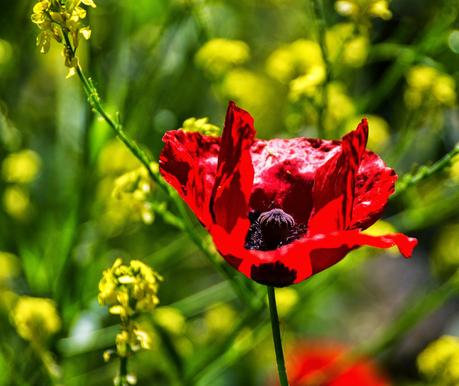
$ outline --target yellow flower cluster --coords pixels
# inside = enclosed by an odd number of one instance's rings
[[[191,117],[185,120],[182,125],[182,130],[189,132],[198,132],[204,135],[213,136],[220,136],[221,130],[219,127],[208,122],[208,117],[200,118]]]
[[[216,38],[208,41],[199,49],[195,56],[195,61],[198,67],[199,67],[213,77],[221,77],[230,70],[247,62],[250,57],[250,48],[245,42],[238,40],[232,40],[220,38]]]
[[[142,222],[150,225],[154,220],[154,213],[150,199],[154,188],[153,184],[145,168],[140,166],[139,162],[118,139],[107,142],[101,152],[98,161],[98,169],[101,177],[98,188],[96,207],[102,214],[98,216],[100,223],[100,230],[107,236],[112,237],[129,230]],[[151,168],[157,168],[158,164],[152,164]]]
[[[61,321],[57,311],[56,304],[50,299],[21,296],[18,300],[14,308],[11,313],[11,318],[20,336],[27,340],[37,342],[42,342],[52,335],[59,331],[61,326]]]
[[[389,0],[339,0],[335,2],[335,8],[338,13],[343,16],[352,18],[357,21],[362,22],[366,20],[370,17],[380,18],[384,20],[388,20],[392,18],[392,13],[389,8]]]
[[[75,51],[79,44],[79,35],[81,34],[87,41],[91,35],[90,27],[83,25],[83,21],[86,17],[87,13],[85,9],[81,7],[81,4],[95,8],[96,6],[93,0],[67,0],[63,1],[57,0],[40,0],[33,6],[32,22],[36,24],[41,31],[37,37],[37,45],[42,53],[48,53],[52,39],[60,43],[64,43],[64,50],[65,64],[69,69],[69,77],[75,73],[75,68],[78,64],[78,59],[75,55]],[[73,47],[69,46],[68,37],[70,37]]]
[[[444,336],[429,344],[419,355],[417,359],[418,370],[428,379],[434,381],[436,386],[446,386],[459,384],[459,338],[454,336]]]
[[[326,31],[326,41],[329,59],[331,63],[338,65],[344,65],[356,68],[363,66],[367,60],[370,42],[368,36],[364,33],[357,34],[354,30],[355,26],[351,23],[338,23]]]
[[[117,334],[116,338],[116,342],[117,354],[122,357],[127,356],[131,352],[135,352],[141,349],[147,349],[147,350],[151,348],[151,335],[137,323],[132,322],[127,325],[127,328],[122,330]],[[107,362],[109,357],[104,358]]]
[[[407,88],[404,96],[407,106],[411,108],[418,108],[425,103],[441,106],[453,106],[456,100],[455,81],[450,75],[443,73],[432,67],[424,65],[417,65],[410,69],[406,76],[407,84]]]
[[[266,71],[271,77],[278,80],[283,83],[287,83],[293,79],[311,74],[316,74],[316,76],[311,76],[310,82],[314,85],[320,84],[325,79],[321,74],[324,66],[320,46],[316,43],[309,40],[301,39],[282,46],[273,52],[268,58],[266,64]]]
[[[153,187],[153,183],[145,167],[142,166],[130,172],[124,174],[115,180],[115,186],[113,192],[113,197],[131,208],[131,213],[136,213],[145,224],[151,224],[154,220],[153,208],[149,199],[152,193]],[[158,168],[158,164],[152,164],[150,168]]]
[[[153,310],[159,302],[157,294],[160,280],[162,282],[162,277],[147,265],[137,260],[130,261],[129,265],[124,265],[119,257],[114,263],[112,267],[103,272],[103,276],[99,284],[99,294],[98,299],[100,304],[109,306],[109,312],[115,315],[119,315],[122,320],[126,320],[136,314]]]
[[[14,255],[8,252],[0,251],[0,290],[3,283],[18,275],[19,271],[19,262],[18,258]]]
[[[140,325],[135,319],[143,313],[151,311],[158,305],[159,301],[157,294],[160,280],[162,282],[162,277],[147,265],[137,260],[130,261],[129,265],[122,264],[122,260],[118,257],[112,267],[103,272],[103,276],[99,284],[99,293],[98,300],[101,305],[108,305],[110,314],[119,315],[121,320],[121,331],[117,334],[116,341],[117,356],[125,357],[141,349],[149,349],[151,346],[151,334],[146,327]],[[103,358],[108,362],[112,352],[106,351]]]
[[[11,183],[26,184],[35,180],[41,168],[41,160],[37,153],[29,149],[27,149],[16,153],[12,153],[5,158],[2,164],[2,173],[4,181]]]
[[[2,162],[2,179],[9,184],[5,189],[3,195],[3,205],[7,213],[12,217],[18,220],[26,220],[33,209],[30,200],[27,185],[33,182],[37,177],[41,168],[41,160],[38,154],[30,149],[26,149],[9,155]]]

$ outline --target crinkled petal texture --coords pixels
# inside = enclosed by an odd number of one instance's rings
[[[221,139],[180,130],[167,132],[163,139],[165,145],[160,158],[160,170],[166,181],[174,187],[212,236],[217,249],[230,264],[248,277],[260,283],[276,286],[284,286],[301,281],[341,260],[349,251],[363,245],[386,248],[396,245],[405,257],[409,257],[418,241],[401,234],[392,234],[375,237],[359,232],[373,224],[380,216],[394,187],[397,176],[377,155],[365,149],[368,135],[368,124],[364,118],[355,131],[344,136],[341,141],[302,138],[290,139],[256,140],[252,116],[230,101]],[[250,226],[249,212],[261,213],[276,208],[281,209],[292,216],[297,224],[302,224],[306,231],[303,236],[274,250],[266,251],[245,248],[245,241]]]

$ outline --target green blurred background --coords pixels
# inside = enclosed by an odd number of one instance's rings
[[[141,166],[101,120],[90,110],[77,77],[67,78],[60,46],[54,41],[49,53],[42,55],[34,44],[38,30],[30,19],[34,1],[3,2],[0,17],[0,251],[0,385],[46,385],[52,383],[37,349],[17,333],[14,321],[15,304],[22,295],[54,299],[59,316],[47,315],[45,319],[60,318],[60,328],[46,340],[45,349],[61,367],[64,385],[110,385],[117,370],[116,360],[105,363],[101,354],[114,346],[119,322],[97,303],[98,285],[103,270],[110,267],[117,256],[145,261],[165,278],[159,290],[160,305],[149,320],[153,350],[138,353],[130,363],[140,385],[182,385],[180,378],[191,374],[189,384],[219,386],[269,385],[276,371],[267,313],[247,310],[231,287],[186,235],[164,221],[160,213],[167,207],[176,210],[150,181],[148,194],[139,197],[124,189],[118,177]],[[111,115],[117,112],[128,133],[157,160],[164,131],[187,126],[202,129],[206,122],[186,119],[208,117],[208,121],[221,128],[229,98],[252,114],[260,138],[303,136],[337,138],[354,127],[362,115],[370,118],[370,145],[400,176],[439,159],[459,142],[459,115],[454,84],[459,79],[459,1],[393,0],[388,8],[367,8],[376,1],[323,1],[324,19],[318,20],[312,1],[288,0],[147,0],[129,1],[97,0],[97,8],[87,11],[93,36],[77,49],[83,69],[90,75]],[[400,231],[420,239],[413,260],[403,260],[396,252],[365,249],[352,253],[342,262],[308,281],[277,292],[286,352],[306,340],[340,341],[354,347],[377,345],[371,353],[396,385],[441,385],[418,370],[415,359],[428,343],[445,334],[459,334],[459,310],[455,294],[459,287],[450,283],[459,263],[459,162],[452,161],[451,165],[390,201],[385,219],[374,226],[374,232]],[[406,330],[389,340],[391,330],[401,331],[397,317],[428,297],[433,312],[418,322],[408,318]],[[328,77],[318,43],[321,20],[327,27]],[[241,278],[254,298],[264,290]],[[196,223],[196,229],[207,243],[207,235]],[[381,335],[387,344],[378,346]]]

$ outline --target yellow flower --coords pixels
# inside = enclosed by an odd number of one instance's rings
[[[28,193],[25,190],[18,186],[10,186],[5,189],[3,196],[3,205],[6,212],[12,217],[20,221],[27,220],[32,210],[32,205],[31,205]]]
[[[309,68],[308,72],[306,74],[294,79],[290,82],[290,86],[289,97],[294,101],[298,100],[303,97],[312,97],[317,90],[317,86],[318,86],[324,82],[326,75],[325,68],[322,66],[314,66]]]
[[[411,68],[406,75],[407,84],[407,88],[404,96],[407,106],[411,108],[418,108],[424,104],[442,106],[453,106],[456,100],[455,82],[453,77],[443,73],[433,67],[422,65],[418,65]]]
[[[2,170],[3,178],[6,182],[22,184],[26,184],[31,182],[36,179],[41,167],[41,160],[37,153],[31,150],[24,150],[19,152],[8,155],[4,160],[2,164]]]
[[[276,289],[276,296],[278,311],[280,317],[284,317],[289,314],[289,313],[298,302],[299,296],[296,290],[291,287],[280,288]]]
[[[320,46],[316,42],[301,39],[289,44],[285,45],[274,51],[268,58],[266,64],[266,71],[271,77],[280,81],[281,82],[286,83],[297,77],[307,74],[311,68],[324,67]]]
[[[115,181],[115,186],[112,193],[117,202],[114,206],[119,206],[120,202],[128,208],[131,218],[134,214],[141,219],[145,224],[151,224],[154,220],[154,214],[151,202],[150,201],[154,185],[145,167],[142,166],[117,178]],[[157,163],[150,166],[153,169],[158,167]]]
[[[232,307],[226,304],[220,303],[215,303],[210,309],[206,311],[204,319],[207,327],[209,331],[209,336],[218,336],[229,331],[233,327],[237,317],[236,313]]]
[[[156,322],[162,327],[166,330],[176,335],[179,335],[183,333],[185,329],[185,318],[181,312],[175,308],[171,307],[161,307],[156,309],[154,316]]]
[[[355,115],[355,106],[353,101],[350,96],[347,95],[345,87],[342,83],[338,82],[332,82],[328,85],[326,94],[328,99],[327,112],[325,126],[329,130],[333,128],[339,127],[341,123],[350,117]]]
[[[0,251],[0,285],[5,282],[17,276],[19,272],[19,262],[18,258],[14,255],[8,252]]]
[[[131,322],[127,328],[122,330],[117,334],[116,339],[116,346],[118,355],[123,357],[129,355],[129,353],[138,351],[141,349],[151,349],[151,338],[150,333],[140,327],[138,323]],[[104,359],[107,358],[107,354],[104,353]]]
[[[389,0],[339,0],[335,2],[335,10],[343,16],[352,18],[360,22],[363,22],[370,17],[376,17],[385,20],[391,20],[392,14],[389,8]]]
[[[459,381],[459,373],[458,369],[459,361],[459,338],[454,336],[442,336],[442,337],[428,345],[419,355],[417,359],[417,363],[420,373],[430,380],[435,380],[435,385],[441,386],[456,385]]]
[[[89,39],[91,34],[90,27],[83,24],[83,19],[85,19],[87,14],[86,10],[80,6],[81,3],[94,8],[96,6],[93,0],[68,0],[63,2],[55,0],[41,0],[34,5],[31,20],[39,27],[40,31],[37,37],[37,45],[41,53],[48,53],[52,39],[60,43],[64,42],[65,46],[63,52],[65,59],[65,64],[69,69],[68,77],[76,73],[75,69],[78,64],[78,59],[74,53],[79,44],[79,35],[81,34],[85,40]],[[70,39],[73,46],[68,48],[67,39]]]
[[[219,136],[222,130],[218,126],[208,123],[208,117],[200,118],[191,117],[185,120],[182,125],[182,130],[189,132],[199,132],[202,134],[210,136]]]
[[[245,42],[238,40],[233,40],[219,38],[213,39],[205,43],[196,54],[195,59],[196,64],[210,75],[216,77],[221,77],[231,69],[243,64],[249,60],[250,56],[250,51],[249,47]]]
[[[223,98],[233,100],[248,110],[251,111],[260,127],[270,128],[276,112],[270,106],[279,99],[276,90],[271,81],[261,74],[251,71],[239,68],[228,72],[220,86],[220,91]]]
[[[56,304],[50,299],[21,296],[18,300],[14,308],[11,313],[12,320],[15,325],[19,335],[25,339],[31,341],[43,342],[43,341],[60,330],[61,324],[60,318],[57,311]]]
[[[369,45],[370,45],[368,37],[364,34],[354,35],[354,25],[351,23],[339,23],[327,30],[326,39],[327,47],[330,61],[334,62],[339,60],[339,64],[344,64],[353,67],[360,67],[364,65],[368,56]]]
[[[140,261],[136,260],[130,261],[129,265],[123,265],[122,261],[119,257],[114,263],[112,267],[103,272],[103,276],[99,284],[99,294],[98,298],[101,305],[108,305],[110,313],[117,315],[124,321],[135,314],[143,312],[151,311],[156,307],[159,302],[157,294],[160,280],[162,281],[161,276],[154,271],[148,266]]]
[[[140,166],[139,162],[119,139],[115,138],[107,142],[100,153],[98,161],[98,170],[101,175],[116,175],[116,176],[129,171]]]

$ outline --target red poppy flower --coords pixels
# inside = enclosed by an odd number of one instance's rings
[[[255,131],[251,115],[230,101],[221,138],[181,130],[169,131],[163,137],[164,147],[160,157],[161,174],[177,191],[211,235],[218,250],[228,263],[248,277],[260,283],[279,287],[297,283],[337,263],[351,250],[363,245],[386,248],[396,245],[405,257],[409,257],[418,241],[398,233],[375,237],[360,232],[379,218],[389,197],[393,192],[397,176],[377,155],[365,149],[368,133],[367,120],[363,119],[355,131],[350,132],[339,141],[304,138],[263,140],[255,139]]]
[[[305,342],[293,351],[287,358],[287,372],[289,376],[289,381],[291,386],[311,386],[315,385],[326,386],[390,386],[390,382],[380,372],[376,365],[371,361],[364,358],[352,359],[345,354],[350,351],[345,347],[335,343],[325,342]]]

